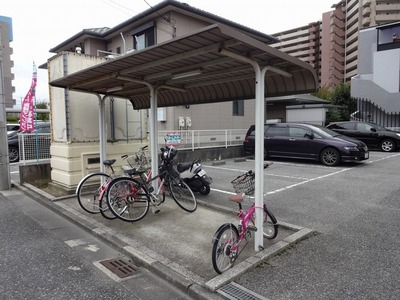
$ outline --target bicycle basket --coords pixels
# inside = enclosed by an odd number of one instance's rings
[[[129,164],[131,168],[139,169],[142,170],[146,170],[150,168],[151,167],[150,164],[151,161],[150,156],[148,153],[144,152],[139,152],[141,153],[137,153],[126,158],[127,163]]]
[[[236,193],[243,193],[243,192],[247,195],[253,195],[255,190],[255,173],[246,173],[239,176],[233,180],[231,182]]]

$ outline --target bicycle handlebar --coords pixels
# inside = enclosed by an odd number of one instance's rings
[[[265,164],[264,163],[263,169],[265,169],[269,167],[269,166],[273,164],[274,163],[270,161],[268,162]],[[254,172],[251,170],[248,171],[244,174],[242,174],[248,176],[253,174]]]

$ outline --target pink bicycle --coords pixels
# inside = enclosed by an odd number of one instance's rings
[[[240,175],[231,182],[237,194],[229,197],[230,201],[238,203],[239,207],[237,214],[239,218],[239,225],[235,226],[234,224],[228,223],[223,224],[215,233],[212,242],[212,263],[215,271],[220,274],[224,272],[233,266],[236,260],[245,247],[252,236],[252,233],[258,230],[254,225],[255,217],[255,203],[248,209],[243,211],[242,204],[243,200],[254,194],[254,189],[255,175],[251,170],[244,174]],[[278,233],[278,226],[276,218],[264,203],[262,208],[264,213],[263,224],[263,237],[269,239],[274,239]],[[271,164],[266,164],[265,168],[269,166]],[[245,244],[241,246],[244,240]]]

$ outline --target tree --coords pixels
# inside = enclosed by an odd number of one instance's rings
[[[40,120],[46,121],[49,120],[49,114],[47,113],[38,113],[37,115],[37,119]],[[36,108],[39,109],[47,109],[48,107],[48,103],[45,101],[40,102],[36,103]]]
[[[325,100],[329,100],[331,92],[330,88],[328,86],[324,85],[319,91],[312,94],[314,96]]]
[[[340,116],[341,120],[349,120],[350,118],[350,114],[355,111],[354,110],[353,105],[354,101],[352,100],[350,90],[351,88],[349,83],[340,83],[331,91],[330,95],[329,100],[331,104],[336,105],[342,107],[340,111]]]

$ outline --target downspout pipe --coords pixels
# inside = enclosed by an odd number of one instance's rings
[[[263,184],[264,180],[264,136],[263,132],[265,116],[265,75],[268,70],[284,76],[291,77],[291,74],[277,68],[270,66],[268,66],[261,68],[255,60],[238,54],[222,48],[218,50],[221,54],[252,65],[255,71],[255,99],[256,103],[255,108],[255,126],[256,130],[255,137],[255,202],[255,226],[259,229],[255,233],[255,246],[254,244],[255,251],[260,251],[264,249],[263,240],[263,208],[264,188]]]

